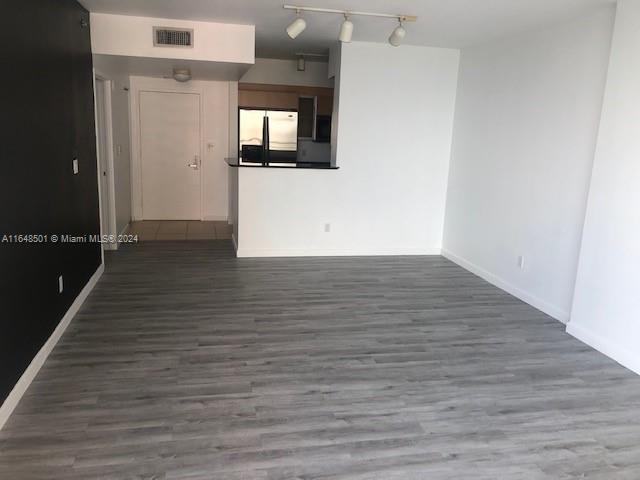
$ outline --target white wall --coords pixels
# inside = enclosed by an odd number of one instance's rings
[[[571,320],[568,326],[568,332],[640,374],[640,163],[640,19],[640,3],[635,0],[619,0],[604,103],[601,120],[590,191]]]
[[[561,321],[568,321],[572,299],[587,195],[604,89],[614,11],[608,7],[585,17],[538,32],[530,33],[462,51],[444,238],[444,255]],[[524,256],[524,270],[518,266],[519,256]]]
[[[328,64],[328,68],[327,73],[329,78],[334,78],[339,70],[340,57],[339,56],[342,43],[337,41],[331,45],[329,53]]]
[[[228,168],[223,159],[228,156],[230,135],[229,127],[230,115],[230,82],[214,81],[193,81],[182,83],[169,79],[131,76],[131,134],[133,158],[132,179],[133,193],[132,202],[134,219],[142,219],[141,177],[139,160],[139,121],[138,106],[139,92],[143,90],[171,92],[195,92],[201,95],[203,131],[201,155],[202,195],[202,219],[207,220],[227,220],[229,199],[228,188]]]
[[[112,82],[111,100],[112,116],[113,152],[116,222],[117,233],[121,233],[127,226],[131,219],[131,162],[129,104],[129,75],[113,68],[106,58],[97,56],[93,60],[95,71],[100,75]]]
[[[342,43],[338,42],[338,44],[332,47],[330,53],[330,64],[329,75],[334,79],[334,91],[331,122],[330,157],[332,166],[337,164],[337,143],[339,127],[340,107],[340,88],[341,84],[340,71],[342,47]]]
[[[233,158],[238,156],[238,82],[229,82],[229,134],[228,157]],[[236,169],[227,167],[228,183],[228,223],[233,224],[233,234],[234,242],[236,242],[238,231],[238,174]]]
[[[218,23],[109,14],[91,13],[91,41],[93,54],[101,54],[134,57],[167,58],[198,60],[218,62],[253,64],[255,55],[255,27],[251,25],[238,25]],[[194,29],[193,48],[156,47],[153,44],[153,26],[184,28]]]
[[[297,62],[294,60],[289,60],[257,58],[254,65],[241,77],[240,82],[245,83],[256,83],[282,85],[298,85],[302,86],[333,87],[333,80],[328,78],[328,62],[307,61],[305,71],[301,72],[297,71]]]
[[[337,162],[340,170],[316,170],[239,168],[239,256],[300,255],[431,254],[439,254],[441,246],[459,55],[458,50],[405,46],[397,48],[384,44],[354,42],[343,46],[340,69],[340,127],[337,133]],[[330,232],[324,232],[327,222],[331,225]]]

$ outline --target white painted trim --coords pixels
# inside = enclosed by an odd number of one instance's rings
[[[92,68],[92,85],[94,96],[94,132],[96,151],[96,169],[98,189],[99,213],[99,217],[100,233],[102,233],[102,205],[101,182],[100,173],[101,169],[99,157],[98,153],[99,149],[99,145],[97,131],[97,98],[95,93],[96,91],[96,69]],[[101,260],[101,264],[104,265],[104,253],[105,249],[103,244],[100,245]],[[0,430],[2,427],[3,423],[0,416]]]
[[[94,68],[94,106],[96,133],[96,150],[98,161],[98,174],[100,201],[101,235],[115,235],[117,230],[116,221],[114,158],[113,123],[112,102],[112,89],[113,83],[110,78]],[[98,79],[104,82],[104,90],[105,94],[104,98],[105,126],[105,136],[107,156],[106,160],[109,210],[109,214],[108,225],[109,231],[102,233],[102,206],[101,177],[100,153],[99,136],[97,131],[98,125],[97,115],[98,115],[96,90],[95,83]],[[118,247],[109,246],[105,246],[104,249],[115,249]]]
[[[448,259],[474,274],[482,278],[488,282],[514,296],[555,319],[565,324],[569,321],[570,313],[539,298],[515,286],[494,274],[451,252],[442,248],[442,256]]]
[[[315,248],[307,249],[303,248],[283,249],[256,249],[238,248],[236,245],[236,254],[238,258],[245,257],[302,257],[315,256],[319,257],[326,256],[420,256],[441,255],[441,249],[437,247],[427,248],[400,248],[382,249],[374,248],[342,249],[331,249]]]
[[[105,86],[105,119],[107,151],[107,183],[109,191],[108,200],[109,198],[109,234],[116,234],[117,230],[116,218],[115,179],[114,154],[113,120],[112,103],[112,92],[113,84],[112,80],[104,78]]]
[[[130,120],[130,183],[131,213],[132,221],[138,221],[142,220],[142,203],[140,183],[141,179],[140,164],[140,159],[141,155],[139,141],[139,111],[137,86],[134,78],[130,76],[129,106],[130,110],[129,114]]]
[[[49,355],[76,314],[86,299],[97,283],[104,271],[104,263],[101,264],[78,295],[58,324],[54,331],[33,359],[14,387],[5,400],[0,408],[0,431],[6,422]]]
[[[573,322],[569,322],[566,329],[567,333],[615,361],[624,367],[640,375],[640,359],[636,352],[629,351],[612,342]]]

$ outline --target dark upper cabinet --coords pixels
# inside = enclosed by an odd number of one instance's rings
[[[324,116],[331,116],[333,108],[333,95],[319,95],[317,98],[317,114]]]
[[[317,98],[317,115],[332,115],[334,88],[287,85],[258,84],[240,83],[238,87],[238,101],[239,107],[252,108],[285,109],[298,109],[298,103],[300,98],[309,97]]]
[[[314,128],[316,112],[316,97],[299,97],[298,112],[298,138],[312,138],[314,135]]]

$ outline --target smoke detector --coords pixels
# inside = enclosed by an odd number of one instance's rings
[[[189,69],[174,69],[173,72],[173,77],[176,81],[181,82],[186,82],[192,79],[191,73]]]

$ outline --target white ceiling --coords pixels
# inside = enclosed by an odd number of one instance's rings
[[[261,57],[288,58],[299,52],[325,52],[336,39],[341,20],[338,15],[306,14],[307,30],[294,41],[288,38],[284,30],[295,14],[282,8],[283,3],[341,9],[417,15],[418,22],[406,24],[407,31],[406,44],[460,48],[515,33],[544,27],[548,24],[579,16],[594,8],[615,4],[615,0],[307,0],[303,3],[279,0],[79,0],[88,10],[96,12],[245,24],[254,24],[256,28],[256,56]],[[386,19],[355,17],[354,41],[385,42],[395,24],[393,20]]]

